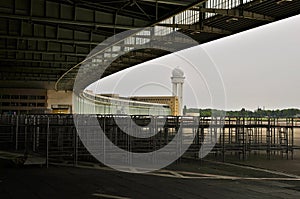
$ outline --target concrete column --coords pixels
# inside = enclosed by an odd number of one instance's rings
[[[182,109],[183,95],[183,83],[178,83],[178,93],[177,97],[178,95],[179,105],[179,114],[182,115]]]
[[[178,98],[178,109],[179,115],[182,115],[183,97],[183,85],[185,77],[184,76],[184,72],[177,67],[172,71],[172,75],[171,79],[173,88],[173,95],[177,96]]]
[[[173,86],[173,90],[172,91],[174,96],[177,96],[177,85],[178,84],[174,83],[171,85]]]

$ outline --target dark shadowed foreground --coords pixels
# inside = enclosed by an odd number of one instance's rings
[[[47,199],[60,198],[113,198],[117,199],[132,198],[240,198],[300,198],[300,178],[297,176],[280,173],[245,168],[241,166],[226,165],[210,163],[206,164],[193,162],[194,166],[189,167],[190,162],[184,162],[179,165],[169,167],[168,170],[162,170],[148,174],[143,174],[123,173],[95,165],[80,166],[79,168],[53,165],[48,168],[30,167],[15,168],[7,167],[0,168],[0,199],[30,198],[32,199],[39,198]]]

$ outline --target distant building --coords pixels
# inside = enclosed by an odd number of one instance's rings
[[[42,89],[12,88],[0,88],[0,114],[39,114],[52,113],[54,114],[59,113],[63,113],[68,114],[72,113],[72,92],[68,91],[59,91]]]
[[[130,97],[130,99],[145,102],[163,104],[167,104],[171,110],[171,114],[175,116],[182,115],[183,99],[183,85],[185,77],[184,76],[184,72],[180,69],[177,66],[172,72],[171,80],[172,84],[172,96],[138,96]]]
[[[74,99],[74,106],[77,114],[115,114],[138,115],[172,115],[171,110],[168,104],[158,103],[152,103],[143,101],[133,100],[129,98],[121,97],[119,96],[116,98],[104,96],[90,92],[84,91],[80,98],[76,97]],[[105,95],[111,96],[109,93]],[[115,94],[112,96],[117,96]]]
[[[177,116],[182,115],[183,95],[183,85],[185,77],[183,71],[177,67],[172,72],[171,80],[172,84],[172,96],[132,96],[127,98],[119,96],[119,94],[95,94],[91,91],[87,90],[86,95],[88,94],[92,96],[96,96],[95,100],[99,103],[103,103],[106,99],[114,99],[110,105],[106,105],[106,109],[110,107],[116,106],[120,106],[120,103],[126,102],[131,104],[130,111],[124,111],[132,113],[137,114],[143,113],[141,114],[149,113],[148,109],[155,109],[154,113],[161,113],[157,110],[161,109],[163,114],[168,113],[167,109],[171,110],[170,111],[170,115]],[[133,105],[136,101],[139,105]],[[133,107],[139,107],[135,111]],[[123,113],[122,109],[120,112]],[[113,113],[115,112],[110,112]]]
[[[20,89],[4,88],[0,88],[0,114],[27,114],[44,113],[47,109],[47,90],[43,89]]]
[[[178,98],[178,115],[182,115],[183,101],[183,85],[185,77],[184,78],[184,73],[181,69],[177,68],[175,68],[172,72],[172,78],[171,76],[172,86],[172,95],[177,96]]]
[[[171,115],[177,116],[180,115],[179,107],[179,103],[178,98],[177,96],[134,96],[129,98],[132,100],[151,103],[163,104],[167,104],[171,110]]]
[[[81,114],[118,114],[141,115],[171,115],[176,116],[183,115],[182,111],[183,109],[183,86],[185,78],[182,70],[178,68],[173,69],[171,75],[172,91],[171,95],[167,96],[137,96],[123,97],[118,94],[114,93],[102,93],[104,94],[95,93],[91,90],[86,90],[81,94],[82,99],[75,98],[75,105],[76,113]],[[52,106],[53,113],[61,113],[68,112],[69,108],[70,107],[59,104],[56,106]]]

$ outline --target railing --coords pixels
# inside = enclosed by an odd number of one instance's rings
[[[224,121],[220,118],[198,117],[153,116],[137,116],[115,115],[98,115],[97,118],[100,126],[112,143],[125,150],[140,153],[145,153],[157,150],[169,144],[177,133],[182,134],[179,146],[187,140],[193,138],[193,142],[184,156],[197,157],[202,146],[206,144],[213,144],[214,146],[210,153],[225,160],[226,157],[230,156],[245,160],[251,156],[259,154],[264,156],[268,159],[280,158],[293,159],[295,150],[299,149],[300,141],[300,118],[256,118],[226,117]],[[0,150],[22,153],[26,155],[31,154],[35,154],[47,158],[47,162],[56,160],[69,161],[76,165],[78,160],[87,161],[96,161],[93,157],[83,145],[78,136],[74,122],[73,115],[20,115],[16,116],[0,115]],[[138,138],[128,134],[119,127],[122,125],[127,125],[129,131],[135,135],[147,134],[155,132],[154,135],[148,138]],[[92,115],[85,115],[87,122]],[[216,138],[216,144],[212,141]],[[129,125],[134,123],[138,125]]]

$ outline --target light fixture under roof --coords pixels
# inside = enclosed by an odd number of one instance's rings
[[[287,2],[292,2],[294,0],[280,0],[275,3],[279,4]]]
[[[231,22],[238,21],[238,18],[231,18],[226,20],[227,23]]]

